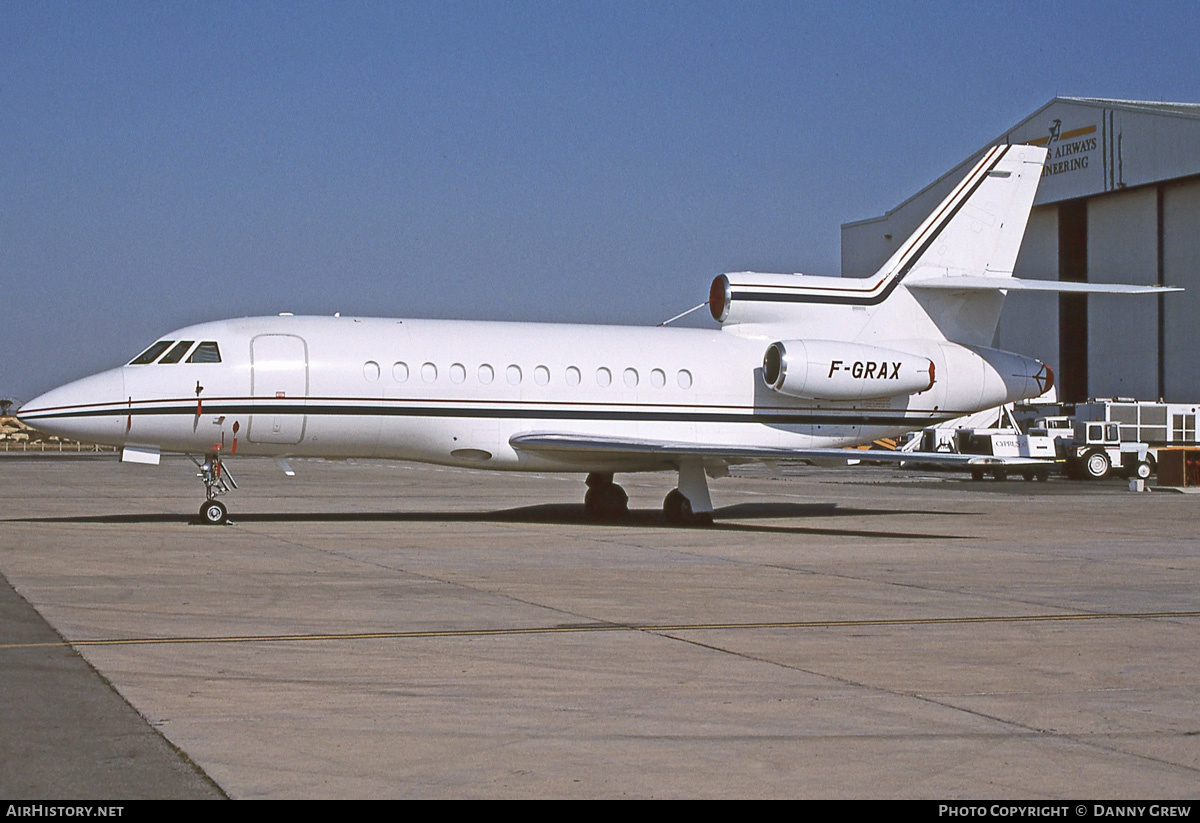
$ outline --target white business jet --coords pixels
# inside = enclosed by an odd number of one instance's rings
[[[594,518],[615,518],[626,511],[627,497],[612,473],[676,469],[679,483],[663,502],[668,521],[679,524],[711,524],[713,510],[705,475],[720,476],[731,463],[788,459],[848,459],[847,447],[1041,394],[1054,382],[1051,370],[1038,360],[989,348],[1007,290],[1148,293],[1156,288],[1017,280],[1012,273],[1045,158],[1042,148],[1015,145],[992,147],[875,275],[865,280],[749,272],[720,275],[712,282],[708,305],[721,330],[298,316],[247,318],[199,324],[170,333],[123,366],[79,380],[34,398],[17,413],[23,421],[51,434],[122,447],[122,460],[157,464],[162,451],[192,454],[207,494],[199,515],[205,523],[224,523],[228,512],[218,496],[237,486],[224,464],[230,455],[289,457],[382,458],[491,469],[587,473],[586,511]],[[980,462],[988,458],[953,455],[917,455],[924,462]],[[914,460],[912,453],[879,456]]]

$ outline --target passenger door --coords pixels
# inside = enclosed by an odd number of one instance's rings
[[[251,339],[251,393],[255,400],[255,410],[250,419],[248,438],[251,442],[266,444],[298,444],[303,439],[306,420],[305,405],[308,389],[308,363],[306,342],[300,336],[281,334],[263,334]]]

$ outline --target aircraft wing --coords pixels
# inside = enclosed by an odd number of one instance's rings
[[[977,275],[958,275],[926,280],[913,280],[905,284],[911,289],[931,289],[961,292],[995,290],[1098,294],[1151,294],[1184,291],[1179,287],[1127,284],[1091,283],[1050,280],[1021,279],[1009,277],[993,277]]]
[[[673,464],[681,458],[696,457],[731,462],[761,462],[787,460],[807,460],[832,464],[868,461],[933,464],[963,468],[989,466],[1043,466],[1053,462],[1042,458],[1003,457],[935,452],[906,452],[878,449],[832,448],[799,449],[688,443],[631,438],[621,438],[548,432],[534,432],[515,435],[508,441],[515,449],[555,458],[564,462],[583,463],[598,459],[602,461],[627,460],[631,462]]]

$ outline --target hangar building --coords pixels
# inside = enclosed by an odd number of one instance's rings
[[[1200,104],[1150,102],[1057,97],[987,144],[1020,143],[1047,146],[1049,153],[1016,267],[1016,277],[1101,283],[1114,282],[1183,286],[1186,292],[1147,296],[1071,295],[1009,293],[997,332],[996,347],[1034,356],[1050,364],[1057,374],[1060,400],[1072,402],[1092,397],[1128,397],[1185,402],[1200,401]],[[883,216],[842,225],[842,276],[861,277],[874,273],[981,156],[987,146]]]

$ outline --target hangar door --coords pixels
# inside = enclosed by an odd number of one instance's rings
[[[251,390],[255,403],[255,410],[250,419],[248,438],[254,443],[297,444],[303,439],[306,421],[305,402],[308,391],[308,363],[306,342],[299,336],[280,334],[264,334],[251,339]]]

